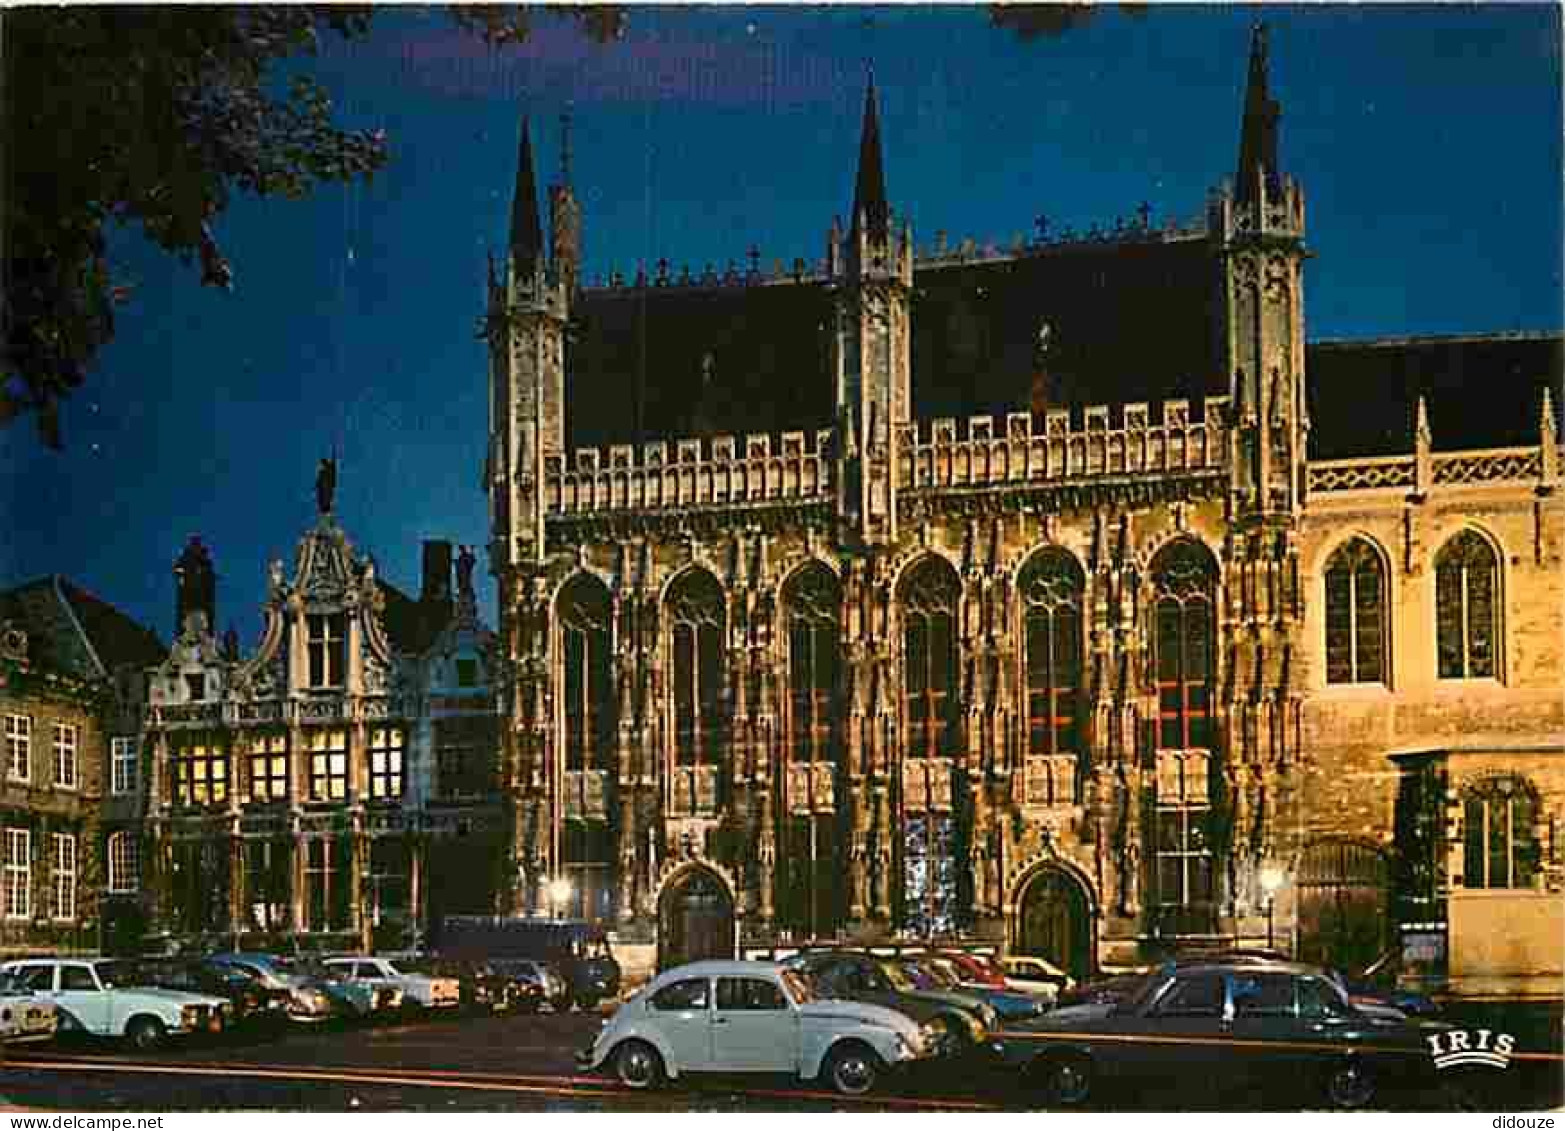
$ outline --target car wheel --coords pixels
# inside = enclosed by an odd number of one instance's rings
[[[1332,1106],[1339,1109],[1350,1110],[1365,1107],[1373,1098],[1376,1090],[1374,1078],[1368,1068],[1358,1060],[1346,1060],[1333,1067],[1326,1076],[1325,1087],[1326,1096]]]
[[[577,1002],[583,1011],[591,1011],[596,1008],[599,1000],[596,996],[589,995],[578,998]]]
[[[1043,1058],[1036,1066],[1033,1074],[1035,1080],[1050,1101],[1061,1106],[1079,1106],[1087,1102],[1092,1092],[1093,1072],[1091,1063],[1085,1056],[1071,1054]]]
[[[645,1041],[631,1040],[619,1046],[615,1051],[613,1058],[614,1074],[621,1084],[630,1089],[647,1090],[656,1087],[663,1079],[663,1062],[658,1051]]]
[[[142,1016],[132,1019],[127,1026],[125,1035],[130,1045],[135,1049],[142,1052],[151,1051],[163,1043],[165,1036],[165,1027],[156,1017]]]
[[[873,1091],[881,1077],[883,1068],[880,1058],[870,1048],[855,1042],[836,1047],[828,1057],[823,1075],[831,1088],[839,1094],[847,1096],[863,1096]]]

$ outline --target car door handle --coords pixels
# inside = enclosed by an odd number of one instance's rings
[[[712,1024],[717,1025],[725,1025],[729,1023],[727,1019],[721,1016],[713,1018]]]

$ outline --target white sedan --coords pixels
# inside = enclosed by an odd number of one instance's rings
[[[871,1092],[893,1066],[933,1056],[937,1035],[901,1012],[868,1003],[817,999],[804,975],[767,962],[706,961],[675,968],[658,976],[622,1004],[579,1058],[585,1068],[612,1071],[623,1085],[643,1090],[664,1080],[703,1071],[786,1074],[799,1080],[818,1079],[841,1094],[856,1096]]]
[[[346,979],[365,982],[376,986],[393,987],[401,990],[407,1003],[426,1009],[455,1008],[461,1005],[460,983],[456,978],[428,976],[399,970],[390,959],[370,956],[344,956],[328,959],[324,964],[327,969]]]

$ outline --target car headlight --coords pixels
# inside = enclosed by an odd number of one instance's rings
[[[979,1010],[979,1018],[985,1029],[992,1029],[998,1026],[999,1017],[997,1012],[991,1005],[983,1004]]]

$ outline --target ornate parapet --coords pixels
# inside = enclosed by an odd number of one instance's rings
[[[1226,397],[1208,397],[1204,417],[1192,418],[1188,400],[1164,401],[1161,421],[1153,424],[1148,404],[1125,404],[1119,427],[1112,427],[1108,406],[1086,407],[1080,427],[1074,427],[1069,410],[1047,412],[1041,429],[1036,429],[1031,413],[1010,413],[999,425],[989,416],[971,417],[963,435],[956,420],[938,419],[923,427],[917,423],[903,424],[897,447],[899,491],[992,486],[1223,469],[1226,462]]]
[[[1474,450],[1433,454],[1431,458],[1432,486],[1439,488],[1500,484],[1535,486],[1543,476],[1542,450],[1533,446]],[[1308,488],[1310,495],[1352,491],[1387,491],[1399,495],[1414,491],[1419,487],[1416,455],[1311,461],[1308,467]]]
[[[648,443],[639,451],[632,445],[615,445],[605,452],[592,448],[575,450],[569,467],[562,456],[545,458],[545,512],[552,517],[623,511],[652,511],[701,507],[729,507],[776,503],[823,502],[832,498],[830,428],[811,433],[784,432],[775,444],[770,435],[748,435],[738,440],[731,436]]]

